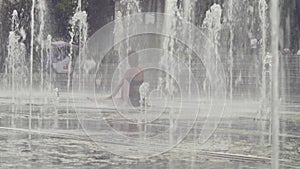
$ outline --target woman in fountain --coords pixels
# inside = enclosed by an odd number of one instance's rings
[[[121,94],[121,98],[119,99],[120,103],[119,104],[127,105],[131,105],[135,107],[139,106],[140,104],[140,94],[139,89],[142,84],[143,84],[144,80],[144,76],[143,71],[139,66],[139,59],[137,53],[134,51],[132,51],[128,53],[128,63],[130,67],[125,73],[123,78],[122,78],[118,84],[114,89],[111,95],[104,100],[112,100],[119,92],[122,87]]]

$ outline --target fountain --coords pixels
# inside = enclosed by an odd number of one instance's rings
[[[195,18],[193,11],[195,5],[194,3],[196,2],[188,0],[184,2],[184,9],[185,19],[189,22],[193,23],[195,19],[194,16]],[[190,84],[192,80],[192,58],[190,50],[188,53],[188,66],[189,72],[188,77],[189,81],[188,90],[188,95],[190,99],[192,94],[191,84]],[[189,43],[193,43],[191,42],[192,38],[192,35],[191,28],[186,28],[186,30],[188,33],[188,34],[190,41]]]
[[[278,12],[279,10],[279,1],[277,0],[273,0],[271,4],[271,9],[270,14],[271,20],[272,34],[271,32],[272,41],[271,46],[272,56],[272,110],[271,114],[272,142],[272,163],[271,168],[278,169],[279,169],[279,156],[280,152],[279,143],[279,130],[280,126],[279,119],[279,108],[278,104],[280,104],[279,99],[279,94],[278,96],[279,90],[278,82],[279,59],[278,49],[279,41],[279,26],[280,16]]]
[[[29,119],[28,128],[30,132],[32,128],[32,107],[33,99],[32,95],[33,91],[33,58],[34,52],[34,32],[35,19],[34,15],[35,13],[35,9],[36,1],[34,0],[32,1],[31,14],[31,18],[30,27],[31,31],[30,42],[30,79],[29,96]],[[31,141],[31,134],[29,134],[29,138]]]
[[[115,38],[113,39],[117,40],[122,35],[126,35],[126,37],[125,42],[120,42],[120,44],[115,44],[117,45],[113,48],[117,48],[118,54],[118,58],[119,62],[122,62],[127,60],[127,55],[130,51],[131,50],[136,50],[132,48],[132,44],[136,45],[136,42],[129,37],[128,34],[130,27],[129,23],[125,23],[121,22],[123,23],[117,24],[115,25],[114,30],[115,34]],[[138,0],[121,0],[117,2],[115,6],[116,6],[115,13],[116,19],[120,19],[121,17],[133,15],[133,14],[141,12],[141,10],[140,5]],[[121,79],[124,71],[127,69],[127,66],[123,64],[119,64],[121,65],[118,65],[118,73],[119,79]]]
[[[230,77],[230,92],[229,90],[230,96],[229,95],[231,101],[232,100],[233,94],[233,61],[234,63],[233,58],[233,41],[234,37],[233,28],[232,29],[234,22],[234,16],[233,12],[234,5],[233,0],[229,0],[228,3],[228,8],[229,6],[228,13],[228,19],[229,25],[227,26],[231,27],[230,32],[230,39],[229,54],[229,58],[230,62],[229,66],[230,72],[229,79]]]
[[[260,27],[261,35],[261,53],[260,51],[261,58],[260,62],[262,66],[261,85],[261,106],[261,112],[264,112],[264,114],[261,114],[261,132],[263,133],[265,131],[266,125],[267,115],[270,111],[270,92],[269,92],[271,88],[270,86],[270,82],[271,80],[268,73],[270,73],[267,67],[266,66],[267,64],[271,65],[270,61],[271,56],[270,55],[268,51],[267,53],[267,44],[268,38],[267,40],[268,21],[267,14],[266,16],[268,6],[265,0],[260,0],[258,5],[259,9],[259,17],[261,21]],[[263,134],[262,134],[261,139],[261,145],[263,145],[265,141],[264,142],[264,138]]]
[[[299,123],[297,99],[292,100],[292,93],[297,98],[297,78],[292,81],[292,76],[299,77],[299,62],[294,62],[295,68],[290,65],[290,58],[299,59],[299,56],[281,56],[278,52],[278,44],[296,46],[295,42],[288,38],[280,39],[281,34],[292,34],[294,14],[287,14],[285,24],[286,30],[281,28],[279,0],[259,0],[251,1],[243,0],[213,1],[207,2],[192,0],[181,1],[173,0],[162,1],[120,0],[110,2],[116,20],[102,27],[93,35],[89,35],[89,22],[98,22],[97,18],[91,18],[89,5],[108,5],[103,2],[86,1],[78,0],[74,8],[62,8],[70,5],[65,1],[60,5],[44,0],[32,0],[23,11],[31,14],[29,19],[25,18],[17,12],[22,10],[17,5],[7,8],[8,5],[22,3],[18,1],[0,1],[3,9],[12,12],[10,18],[11,27],[7,29],[1,24],[1,31],[6,31],[7,41],[4,66],[0,97],[0,133],[4,138],[0,143],[3,152],[0,156],[8,160],[3,161],[3,167],[17,166],[9,159],[22,158],[21,162],[35,169],[39,160],[47,166],[65,167],[59,161],[71,159],[68,165],[80,167],[105,163],[105,167],[126,165],[133,168],[141,168],[150,164],[162,169],[166,165],[170,168],[196,168],[200,165],[204,168],[276,168],[294,167],[298,165],[299,151],[298,131]],[[119,81],[127,68],[126,58],[130,50],[135,50],[140,57],[141,67],[145,68],[145,80],[139,89],[141,105],[132,108],[117,106],[102,98],[110,92],[108,88],[115,85],[114,77]],[[64,74],[55,71],[52,67],[54,51],[54,39],[49,30],[47,16],[53,14],[52,7],[69,10],[69,32],[68,71]],[[63,76],[67,83],[65,92],[58,84],[56,76]],[[282,75],[289,75],[283,79],[285,86],[280,83]],[[95,37],[99,33],[103,39]],[[26,155],[30,152],[37,156]],[[153,13],[142,13],[149,10]],[[164,13],[156,13],[152,11],[159,11]],[[78,56],[74,48],[78,49]],[[12,97],[7,97],[8,92]],[[224,163],[230,160],[230,164]]]
[[[46,61],[46,62],[45,66],[46,65],[45,69],[47,73],[46,74],[47,86],[45,86],[48,91],[51,91],[52,87],[52,73],[53,75],[52,68],[52,57],[48,57]],[[52,36],[50,35],[48,35],[46,41],[45,46],[46,52],[46,56],[51,56],[52,54],[52,45],[51,47]]]
[[[71,74],[73,62],[77,62],[79,63],[74,63],[77,65],[78,69],[78,85],[79,83],[78,90],[80,91],[84,91],[84,76],[88,75],[88,70],[84,71],[84,73],[82,67],[87,67],[86,65],[86,61],[87,57],[85,52],[84,45],[86,44],[87,38],[87,32],[88,28],[87,21],[87,15],[86,11],[82,11],[82,1],[78,0],[77,5],[77,7],[75,13],[72,18],[70,22],[71,24],[71,29],[70,33],[71,39],[69,43],[70,43],[70,51],[69,56],[70,60],[68,68],[69,69],[68,74],[68,78],[67,91],[70,91],[70,84],[72,83]],[[75,57],[73,53],[73,42],[78,43],[78,52],[79,50],[78,58]]]
[[[47,13],[46,8],[46,1],[44,0],[39,0],[37,3],[38,18],[39,24],[39,29],[37,37],[37,44],[39,44],[39,52],[38,52],[40,56],[40,90],[43,91],[45,87],[45,82],[44,77],[45,67],[44,69],[45,61],[44,62],[45,54],[45,44],[46,42],[44,34],[45,32],[45,17]]]
[[[212,44],[215,51],[211,51],[214,52],[217,54],[217,59],[220,60],[219,51],[220,43],[219,45],[220,37],[220,31],[222,27],[221,22],[221,17],[222,11],[221,6],[217,4],[213,4],[210,9],[206,12],[206,15],[204,19],[202,27],[207,29],[205,30],[208,40],[209,40],[207,44],[204,44],[208,46]],[[207,91],[206,91],[208,96],[210,97],[210,92],[209,80],[207,79],[209,76],[207,73],[206,77],[204,85],[205,85],[205,89],[209,90]],[[212,66],[217,63],[209,63],[209,66]]]
[[[163,49],[168,50],[170,54],[171,55],[167,55],[161,58],[160,63],[161,66],[169,73],[173,75],[174,75],[175,71],[175,70],[180,71],[178,66],[177,68],[176,66],[178,65],[171,65],[168,63],[176,63],[173,54],[174,56],[175,50],[174,52],[175,40],[172,38],[166,38],[164,42],[163,43]],[[167,92],[167,96],[168,96],[172,99],[173,96],[174,98],[174,92],[175,86],[173,86],[174,82],[174,81],[173,77],[166,75],[164,81],[165,81],[165,85],[164,87]],[[177,1],[175,0],[171,0],[173,1],[168,1],[166,5],[165,6],[165,10],[166,14],[175,15],[179,15],[177,5]],[[177,24],[174,19],[170,21],[166,20],[164,30],[172,32],[173,37],[176,33]]]
[[[28,71],[26,65],[24,64],[25,62],[26,50],[24,42],[26,38],[26,34],[23,28],[22,26],[21,28],[20,22],[18,16],[18,12],[14,9],[12,16],[12,21],[11,30],[9,33],[8,52],[8,56],[6,59],[6,73],[5,78],[6,76],[9,80],[10,79],[8,84],[11,88],[9,89],[12,91],[19,91],[23,90],[28,87],[27,86]]]

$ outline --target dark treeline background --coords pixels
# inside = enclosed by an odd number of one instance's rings
[[[0,0],[0,72],[4,71],[3,66],[7,53],[8,36],[11,29],[11,16],[14,9],[16,9],[19,13],[20,23],[25,29],[27,36],[24,43],[29,52],[30,36],[30,22],[31,0]],[[69,41],[70,37],[69,36],[70,26],[69,22],[77,6],[77,1],[71,0],[47,0],[47,15],[45,20],[46,24],[44,35],[45,38],[49,34],[51,34],[54,40],[60,40]],[[281,39],[282,48],[284,47],[288,47],[295,51],[299,50],[300,28],[300,0],[281,0],[281,26],[283,35]],[[88,14],[88,23],[89,27],[88,34],[90,36],[101,27],[114,19],[116,0],[83,0],[83,10],[86,10]],[[205,15],[205,13],[213,3],[220,3],[224,8],[224,0],[197,0],[195,4],[195,14],[196,16],[195,25],[201,25]],[[150,12],[163,11],[165,2],[161,0],[140,0],[140,4],[142,12],[152,11]],[[178,7],[183,4],[183,0],[178,0]],[[254,0],[248,0],[250,4]],[[30,57],[26,56],[27,60]]]

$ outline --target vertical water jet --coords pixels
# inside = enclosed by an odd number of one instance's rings
[[[279,0],[272,0],[271,3],[271,9],[270,13],[271,23],[271,35],[272,39],[271,44],[271,49],[273,58],[272,65],[272,110],[271,114],[272,140],[272,164],[271,168],[274,169],[278,169],[279,167],[279,105],[278,84],[278,79],[279,55],[278,51],[279,37],[279,23],[280,19],[279,15],[280,11],[279,4]]]

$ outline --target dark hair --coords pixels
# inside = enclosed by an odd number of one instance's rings
[[[137,54],[136,51],[132,50],[133,51],[129,51],[128,54],[128,62],[131,67],[137,67],[139,63],[139,59]]]

